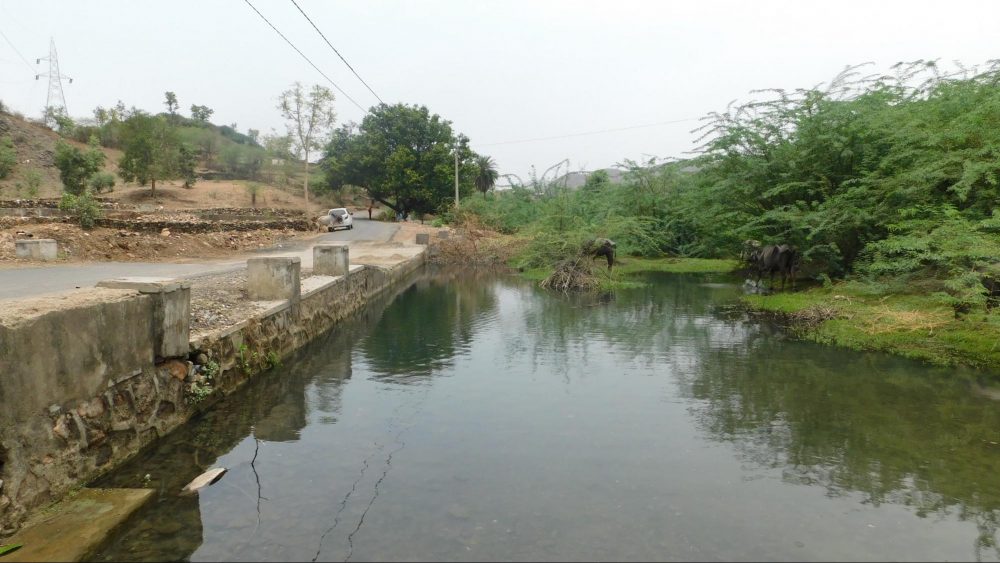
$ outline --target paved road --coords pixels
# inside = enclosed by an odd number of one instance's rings
[[[390,239],[399,227],[395,224],[372,221],[356,216],[353,229],[323,234],[307,241],[294,241],[282,246],[250,253],[240,257],[179,263],[107,262],[97,262],[52,266],[10,269],[0,269],[0,299],[17,298],[84,287],[92,287],[101,280],[129,276],[184,277],[244,269],[246,257],[274,255],[300,256],[304,269],[312,266],[311,246],[317,242],[354,241],[385,241]]]

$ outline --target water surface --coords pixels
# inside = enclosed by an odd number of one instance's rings
[[[424,277],[409,289],[384,297],[361,317],[337,328],[99,484],[105,486],[146,486],[159,490],[158,501],[98,558],[102,560],[887,560],[998,559],[997,530],[1000,514],[1000,405],[969,392],[970,373],[940,369],[881,354],[858,353],[791,340],[778,327],[749,321],[734,307],[740,287],[710,276],[651,275],[649,286],[605,296],[563,296],[545,292],[512,276],[443,273]],[[230,468],[221,481],[191,498],[176,495],[191,478],[213,465]]]

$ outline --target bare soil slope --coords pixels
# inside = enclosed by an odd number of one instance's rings
[[[57,133],[42,125],[8,114],[0,114],[0,137],[10,137],[13,141],[19,162],[11,175],[0,182],[0,200],[35,198],[57,198],[62,196],[62,185],[54,160],[56,142],[61,138]],[[166,209],[185,209],[254,206],[246,186],[252,182],[244,180],[199,180],[192,189],[184,189],[179,182],[158,182],[155,195],[150,187],[124,183],[117,175],[117,163],[123,154],[120,150],[103,148],[107,158],[105,170],[116,175],[117,182],[113,191],[101,196],[133,204],[148,204]],[[299,178],[292,177],[289,186],[280,187],[256,181],[260,188],[255,201],[257,207],[306,210]],[[353,202],[342,201],[338,196],[311,198],[310,214],[325,208],[345,206]],[[37,194],[28,194],[24,180],[31,170],[38,172],[42,180]],[[78,148],[87,149],[86,145],[69,139],[62,139]]]

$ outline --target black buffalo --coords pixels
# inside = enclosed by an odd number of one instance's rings
[[[980,282],[985,289],[986,303],[986,310],[989,311],[995,307],[1000,301],[1000,272],[995,267],[979,273]]]
[[[615,260],[615,255],[616,243],[610,239],[602,238],[587,240],[583,245],[581,250],[583,255],[595,258],[602,257],[606,258],[609,270],[611,270]]]
[[[765,275],[769,276],[770,285],[773,290],[775,272],[781,276],[781,290],[785,289],[786,280],[790,280],[792,289],[794,289],[796,272],[800,259],[800,255],[794,246],[784,244],[780,245],[770,245],[749,251],[746,258],[756,276],[756,282],[759,286],[760,279]]]
[[[740,260],[748,271],[755,268],[756,262],[762,247],[760,242],[756,240],[751,239],[744,241],[740,256]]]

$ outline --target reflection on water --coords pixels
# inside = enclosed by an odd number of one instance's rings
[[[427,275],[397,295],[387,295],[361,318],[343,325],[107,479],[99,485],[156,487],[159,500],[97,559],[104,560],[661,560],[995,559],[1000,492],[1000,405],[969,392],[970,373],[932,368],[880,354],[862,354],[789,340],[774,326],[749,322],[733,306],[739,287],[711,277],[654,275],[649,286],[605,296],[565,296],[542,292],[515,278],[450,271]],[[212,466],[228,466],[227,476],[195,497],[176,494],[195,475]]]

